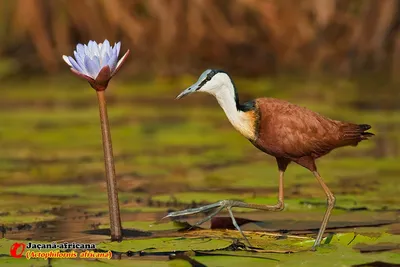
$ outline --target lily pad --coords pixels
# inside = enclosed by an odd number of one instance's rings
[[[213,256],[208,255],[202,256],[198,256],[192,257],[197,261],[209,267],[226,266],[234,266],[229,264],[239,257],[239,261],[250,266],[286,266],[290,267],[307,266],[324,266],[328,267],[345,266],[351,266],[357,264],[361,264],[378,261],[394,264],[400,264],[400,254],[391,252],[375,253],[362,254],[350,248],[342,246],[338,248],[320,249],[315,252],[310,251],[306,251],[298,253],[288,254],[264,253],[255,253],[243,251],[237,251],[233,252],[225,251],[211,252],[208,254],[216,254]]]
[[[255,255],[252,257],[236,256],[232,253],[228,256],[201,256],[193,257],[194,259],[208,267],[227,266],[253,266],[257,267],[268,266],[277,266],[279,260],[274,259],[272,254],[271,258],[263,257],[258,257]]]
[[[197,251],[204,250],[206,251],[211,250],[224,249],[230,246],[232,242],[227,240],[206,238],[154,238],[150,239],[143,239],[127,240],[120,242],[104,242],[99,244],[97,248],[105,250],[109,250],[118,252],[137,251],[164,252],[185,251],[189,251],[193,250]]]
[[[292,235],[281,234],[273,233],[257,232],[249,231],[243,231],[252,246],[258,249],[263,250],[274,251],[282,253],[291,252],[295,252],[310,248],[312,246],[308,244],[310,241],[312,245],[314,240],[310,238],[306,237],[300,237]],[[184,233],[185,237],[204,237],[216,239],[223,239],[230,240],[235,239],[244,242],[243,238],[240,233],[236,230],[197,230]],[[303,242],[299,242],[302,240]]]
[[[23,258],[1,257],[0,258],[0,266],[18,266],[22,267],[31,266],[37,267],[35,266],[43,266],[43,263],[46,262],[42,259],[31,259],[28,261],[27,259]],[[76,266],[75,263],[74,266]]]
[[[337,234],[323,239],[322,244],[330,243],[323,246],[322,249],[326,249],[330,251],[343,248],[341,247],[353,248],[352,252],[353,251],[373,252],[380,251],[394,251],[400,248],[400,236],[396,235],[392,235],[387,233],[381,233],[380,235],[370,236],[354,233],[343,233]],[[299,245],[303,245],[307,244],[311,246],[313,241],[307,240],[298,243]]]
[[[11,240],[3,238],[1,239],[0,240],[0,255],[9,255],[10,249],[11,246],[16,242],[26,242],[24,241]]]
[[[370,236],[361,234],[353,233],[340,233],[334,235],[329,243],[329,244],[336,245],[353,246],[360,243],[371,244],[375,244],[381,242],[385,242],[400,243],[400,235],[394,235],[386,233],[382,233],[379,235]],[[310,240],[305,240],[307,241],[302,241],[300,244],[310,243]]]

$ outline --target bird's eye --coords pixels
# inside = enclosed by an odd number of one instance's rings
[[[211,79],[210,75],[209,77],[208,75],[206,78],[206,81],[210,81]]]

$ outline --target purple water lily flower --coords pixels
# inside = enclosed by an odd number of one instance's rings
[[[106,89],[109,81],[119,70],[126,59],[130,51],[128,50],[118,62],[118,60],[121,44],[120,42],[116,43],[112,47],[107,39],[102,43],[97,43],[94,41],[89,41],[88,45],[78,44],[74,53],[75,60],[73,57],[63,55],[63,60],[71,67],[71,71],[77,75],[87,80],[95,90],[102,91]]]

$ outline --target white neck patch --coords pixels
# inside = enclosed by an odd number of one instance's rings
[[[239,131],[242,135],[248,139],[255,140],[254,118],[253,114],[250,114],[250,112],[245,112],[238,110],[236,105],[235,98],[235,93],[233,85],[226,85],[226,84],[221,87],[226,87],[220,89],[214,94],[219,104],[224,111],[228,119],[235,129]]]

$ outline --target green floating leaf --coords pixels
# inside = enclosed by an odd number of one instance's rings
[[[339,233],[341,234],[336,234],[331,237],[324,238],[322,243],[326,243],[327,238],[331,239],[329,245],[337,246],[341,246],[352,247],[358,244],[367,244],[369,245],[383,243],[389,243],[400,244],[400,235],[392,235],[388,233],[383,233],[379,235],[374,236],[370,236],[354,233]],[[296,243],[300,245],[312,244],[314,240],[307,240]]]
[[[195,251],[207,250],[205,251],[212,250],[223,249],[229,247],[233,242],[226,240],[222,240],[207,238],[153,238],[151,239],[143,239],[127,240],[120,242],[104,242],[99,244],[97,248],[105,250],[109,250],[118,252],[137,251],[142,251],[142,250],[154,252],[166,252],[182,251],[186,251],[197,250]]]
[[[263,232],[245,231],[244,233],[253,247],[257,248],[257,250],[274,251],[278,253],[295,252],[311,248],[313,239],[305,237],[301,237],[290,235]],[[240,233],[236,230],[200,230],[195,230],[184,233],[186,237],[205,237],[217,239],[235,239],[239,240],[243,242],[243,238]],[[298,242],[301,240],[309,240],[311,244],[304,242]]]
[[[0,266],[18,266],[22,267],[33,266],[33,267],[40,266],[46,266],[43,264],[48,263],[42,259],[30,259],[29,262],[26,258],[22,258],[4,257],[0,257]],[[74,266],[76,266],[75,263]]]
[[[355,245],[360,243],[371,244],[375,244],[383,242],[385,242],[400,243],[400,235],[392,235],[388,233],[382,233],[381,235],[377,236],[368,236],[359,234],[349,233],[341,233],[343,234],[338,234],[334,235],[332,242],[332,244],[338,243],[344,245]]]
[[[333,247],[319,249],[315,252],[309,251],[305,251],[297,253],[287,254],[265,253],[255,253],[244,251],[237,251],[233,252],[229,251],[222,251],[207,253],[208,254],[215,254],[215,256],[196,256],[192,258],[208,267],[227,266],[241,266],[245,264],[249,266],[283,266],[287,267],[310,266],[322,266],[326,267],[349,266],[368,263],[378,261],[386,262],[394,264],[400,264],[400,254],[391,252],[373,253],[366,253],[362,254],[357,251],[341,245],[337,248]]]
[[[271,258],[267,258],[257,257],[255,254],[254,257],[246,257],[234,256],[233,254],[230,256],[204,256],[194,257],[195,260],[209,267],[216,266],[214,267],[221,266],[253,266],[257,267],[270,266],[275,266],[274,263],[277,264],[278,260],[273,259],[273,255]]]
[[[1,239],[0,240],[0,256],[1,254],[5,255],[9,255],[10,249],[12,245],[16,242],[24,242],[22,241],[11,240],[3,238]]]

